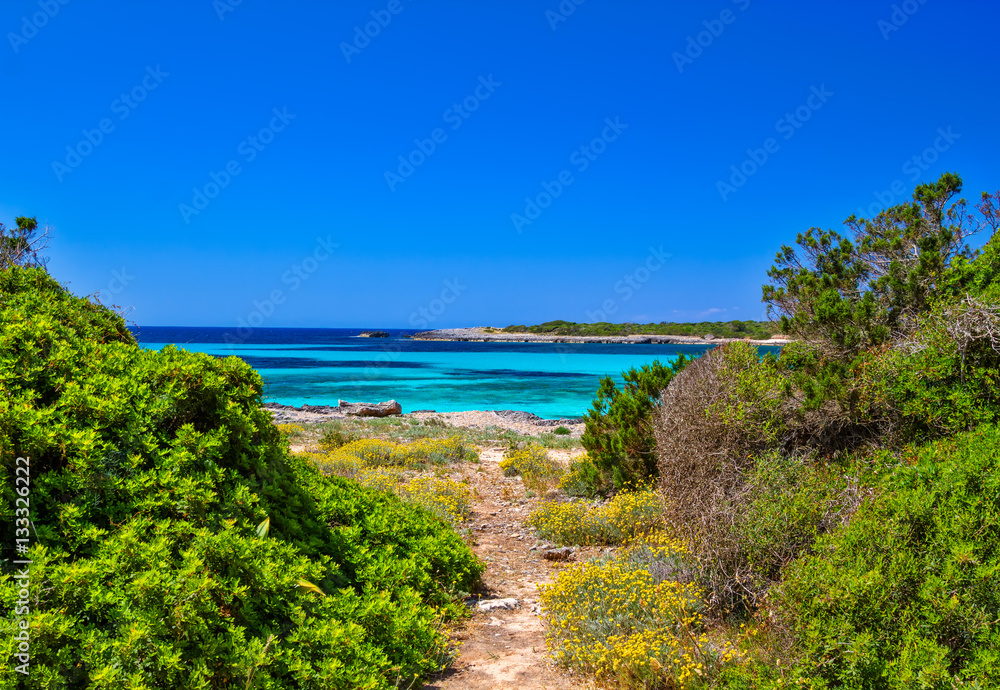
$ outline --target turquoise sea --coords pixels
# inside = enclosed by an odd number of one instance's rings
[[[657,360],[667,363],[681,354],[700,355],[712,346],[451,342],[413,340],[405,337],[413,330],[389,330],[390,338],[358,338],[363,329],[300,329],[258,328],[241,337],[234,329],[197,327],[140,327],[133,330],[142,346],[157,349],[169,344],[215,356],[239,356],[260,372],[265,382],[265,401],[291,405],[337,405],[338,399],[373,402],[396,399],[405,411],[432,410],[440,412],[505,409],[525,410],[546,418],[579,417],[589,408],[602,376],[609,375],[621,382],[621,371]]]

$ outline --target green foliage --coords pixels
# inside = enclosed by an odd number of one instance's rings
[[[656,447],[652,429],[652,417],[661,392],[690,360],[682,354],[673,362],[666,366],[657,361],[649,365],[623,372],[624,388],[620,391],[610,377],[603,378],[595,399],[585,418],[585,430],[581,440],[591,460],[601,473],[602,483],[617,489],[645,482],[657,474]]]
[[[41,270],[14,268],[0,273],[0,454],[2,461],[0,536],[5,551],[13,545],[15,457],[31,457],[31,514],[38,540],[30,552],[33,589],[30,621],[32,686],[52,688],[117,687],[390,688],[439,669],[448,655],[437,621],[460,612],[455,599],[475,586],[483,567],[454,532],[438,518],[399,499],[320,472],[302,459],[291,456],[261,403],[262,384],[258,374],[237,358],[218,359],[171,348],[156,352],[140,348],[115,313],[69,294]],[[0,678],[13,679],[13,566],[6,560],[0,572],[0,607],[7,613],[0,635]]]
[[[570,496],[577,497],[594,498],[610,491],[611,487],[605,484],[605,480],[601,472],[588,455],[584,455],[570,462],[569,470],[559,479],[559,489]]]
[[[336,423],[332,423],[329,427],[324,430],[318,442],[319,447],[324,450],[329,451],[335,450],[360,439],[358,434],[350,430],[346,430]]]
[[[46,248],[47,242],[48,228],[39,229],[35,217],[16,217],[15,222],[17,227],[9,228],[0,223],[0,270],[4,270],[15,266],[45,268],[46,260],[41,253]]]
[[[891,345],[890,340],[916,333],[936,307],[940,315],[971,289],[982,289],[995,278],[995,263],[989,260],[972,269],[974,254],[966,243],[969,235],[983,228],[997,228],[996,198],[985,194],[976,215],[967,213],[965,200],[952,201],[961,190],[961,177],[945,172],[936,183],[917,185],[912,202],[891,207],[870,220],[852,216],[844,223],[853,231],[853,241],[834,232],[812,228],[797,237],[798,250],[783,246],[768,274],[774,283],[763,286],[763,297],[770,313],[780,315],[782,330],[800,338],[801,344],[787,348],[782,357],[801,396],[803,411],[818,411],[831,401],[835,408],[827,426],[843,429],[852,424],[858,437],[882,434],[897,410],[879,410],[865,399],[865,380],[858,371],[869,364],[872,354]]]
[[[567,435],[571,434],[571,430],[564,426],[559,426],[554,429],[552,433],[556,435]]]
[[[721,338],[748,338],[765,340],[770,338],[774,331],[773,326],[768,322],[746,321],[684,323],[670,323],[666,322],[643,324],[624,323],[620,324],[606,322],[580,323],[558,320],[532,326],[512,325],[501,330],[507,333],[530,333],[547,335],[596,336],[665,335],[679,335],[697,337],[708,335]]]
[[[881,480],[879,497],[863,506],[846,527],[819,540],[814,554],[793,565],[773,599],[776,614],[789,627],[799,653],[798,668],[793,671],[827,687],[860,688],[951,688],[963,683],[979,683],[969,687],[995,687],[1000,681],[1000,638],[995,629],[1000,613],[1000,589],[996,588],[1000,565],[1000,428],[986,427],[926,446],[907,458],[909,465],[899,467]]]
[[[946,208],[952,198],[961,191],[961,177],[947,172],[936,183],[917,185],[912,203],[890,207],[871,220],[851,216],[844,223],[854,231],[854,242],[834,232],[811,228],[796,239],[803,256],[788,246],[783,246],[768,274],[776,284],[763,287],[763,300],[780,315],[783,331],[809,338],[821,333],[840,353],[850,355],[885,341],[905,316],[926,312],[937,278],[954,258],[970,256],[961,226],[963,202]]]

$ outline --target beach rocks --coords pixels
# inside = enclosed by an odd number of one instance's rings
[[[394,400],[378,403],[353,403],[342,400],[338,400],[338,410],[347,416],[370,417],[384,417],[402,414],[402,409],[400,404]]]
[[[532,413],[518,410],[498,410],[493,413],[507,420],[539,426],[556,426],[583,423],[583,418],[567,418],[551,420],[542,418]]]
[[[385,331],[364,331],[358,335],[358,337],[367,338],[389,338],[389,333]]]

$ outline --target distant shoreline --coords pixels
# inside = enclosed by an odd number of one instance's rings
[[[639,334],[624,336],[586,336],[552,335],[529,333],[510,333],[484,327],[469,327],[431,330],[414,334],[411,338],[418,340],[485,342],[503,342],[578,343],[637,344],[706,345],[717,345],[731,342],[744,341],[744,339],[674,335],[645,335]],[[775,338],[767,340],[747,339],[745,341],[755,345],[770,346],[781,346],[790,341],[786,338]]]

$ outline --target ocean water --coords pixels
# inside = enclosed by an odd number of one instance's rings
[[[142,346],[156,350],[168,344],[213,356],[238,356],[259,371],[265,383],[265,401],[291,405],[337,405],[338,400],[374,402],[396,399],[405,411],[430,410],[441,412],[506,409],[525,410],[546,418],[579,417],[589,408],[602,377],[608,374],[620,383],[622,371],[658,360],[665,363],[682,354],[701,355],[712,346],[454,342],[413,340],[403,337],[415,331],[389,329],[390,338],[358,338],[363,329],[324,329],[256,328],[244,340],[233,329],[193,327],[139,327],[133,331]]]

